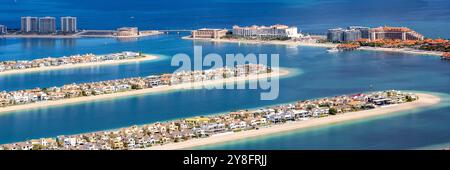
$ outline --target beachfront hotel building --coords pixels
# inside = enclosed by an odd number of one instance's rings
[[[348,29],[339,28],[329,29],[327,33],[327,37],[328,41],[335,42],[351,42],[356,41],[360,39],[365,38],[367,39],[369,36],[369,29],[371,28],[366,27],[354,26],[350,26],[352,27],[348,27]]]
[[[38,22],[38,18],[36,17],[26,16],[28,17],[21,17],[21,32],[24,33],[37,33],[39,31]]]
[[[291,27],[284,25],[276,24],[278,25],[266,26],[257,26],[255,25],[247,27],[233,26],[233,35],[235,35],[247,37],[283,37],[296,38],[300,37],[300,34],[298,34],[298,28],[296,27]]]
[[[39,33],[42,34],[49,34],[56,33],[56,19],[53,17],[41,17],[43,18],[39,18]]]
[[[72,17],[68,16],[66,17],[61,17],[61,32],[64,33],[73,33],[77,32],[77,19],[76,17]]]
[[[191,32],[192,38],[208,38],[219,39],[223,37],[227,34],[228,30],[224,29],[213,29],[203,28],[201,29],[195,30]]]
[[[139,36],[139,29],[136,27],[121,27],[123,28],[118,28],[116,34],[116,36],[121,37],[132,37]]]
[[[6,34],[7,32],[7,27],[4,25],[0,25],[0,35]]]
[[[333,42],[339,42],[343,41],[343,36],[345,29],[341,28],[336,28],[332,29],[329,29],[327,33],[327,40]]]
[[[369,30],[369,38],[371,41],[380,40],[404,40],[402,41],[409,40],[424,40],[424,36],[406,27],[388,27],[387,26],[383,27],[373,28]]]

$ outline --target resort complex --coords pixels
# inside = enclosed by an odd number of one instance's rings
[[[369,39],[369,32],[370,28],[366,27],[354,26],[352,26],[347,29],[339,28],[329,29],[327,33],[327,37],[328,41],[335,42],[347,42],[356,41],[363,38],[365,39]]]
[[[204,38],[215,39],[219,39],[223,37],[225,37],[228,32],[228,30],[224,29],[214,29],[202,28],[204,29],[200,29],[192,31],[191,36],[192,34],[192,38]]]
[[[117,63],[131,61],[137,61],[141,59],[154,59],[154,57],[150,57],[141,53],[135,52],[120,52],[122,53],[117,53],[105,55],[97,55],[91,54],[67,56],[56,58],[49,57],[47,58],[37,59],[29,61],[25,60],[13,61],[0,61],[0,74],[10,74],[26,72],[32,71],[36,71],[56,69],[68,68],[68,66],[88,66],[98,64]]]
[[[182,143],[186,141],[211,138],[223,134],[238,134],[247,131],[260,131],[264,129],[270,129],[276,126],[286,126],[295,122],[299,124],[306,123],[311,120],[318,120],[334,116],[345,115],[351,113],[357,114],[361,111],[378,109],[389,106],[400,105],[419,100],[418,95],[394,90],[346,95],[308,100],[302,100],[294,103],[274,106],[251,111],[247,110],[237,111],[218,115],[187,118],[165,122],[160,122],[144,125],[99,132],[89,133],[76,135],[60,136],[53,138],[45,138],[10,144],[1,145],[0,149],[9,150],[84,150],[147,149],[173,143]],[[153,77],[141,79],[137,78],[95,83],[97,85],[109,84],[107,88],[114,84],[116,88],[129,89],[139,86],[138,82],[142,82],[140,89],[160,83],[149,83],[154,81]],[[67,94],[67,89],[83,89],[83,87],[94,86],[94,84],[77,85],[67,86],[60,89],[66,93],[61,96],[68,95],[73,95],[74,93]],[[254,65],[248,67],[257,70],[261,69],[265,70],[263,66]],[[163,80],[158,80],[163,84],[168,84]],[[225,72],[233,73],[233,69]],[[79,91],[80,95],[87,92]]]
[[[442,59],[446,60],[450,60],[450,54],[448,51],[447,53],[444,53],[443,57],[442,55]]]

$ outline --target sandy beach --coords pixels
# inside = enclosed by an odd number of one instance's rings
[[[390,106],[377,108],[376,109],[354,112],[347,113],[339,115],[331,116],[320,118],[294,122],[268,127],[257,130],[251,130],[239,132],[235,132],[220,134],[218,135],[200,139],[193,139],[178,143],[171,143],[164,145],[151,147],[147,149],[154,150],[172,150],[187,149],[195,147],[214,144],[232,141],[242,139],[289,131],[296,130],[304,128],[316,127],[318,126],[332,124],[361,119],[383,115],[393,113],[415,109],[421,108],[437,104],[440,102],[440,98],[436,96],[428,94],[422,93],[415,93],[419,96],[419,100],[413,102]]]
[[[279,77],[289,75],[290,71],[283,69],[277,69],[273,68],[273,72],[268,74],[252,75],[245,77],[236,77],[217,80],[211,80],[200,82],[186,83],[169,86],[164,86],[153,88],[123,92],[113,93],[94,96],[79,97],[75,98],[58,100],[52,101],[45,101],[27,104],[19,105],[4,107],[0,107],[0,114],[5,114],[9,112],[16,111],[32,109],[36,109],[44,107],[64,105],[71,104],[109,99],[113,99],[121,97],[127,97],[131,96],[147,94],[152,93],[162,92],[175,90],[190,89],[205,87],[219,84],[237,82],[241,82],[255,80],[264,79],[272,77]]]
[[[57,66],[51,66],[35,68],[22,69],[18,70],[11,70],[0,72],[0,76],[4,75],[19,74],[35,72],[51,71],[52,70],[70,69],[77,68],[94,66],[111,65],[138,62],[148,61],[157,59],[160,57],[152,55],[144,54],[146,56],[144,57],[132,59],[118,60],[112,60],[96,62],[85,63],[75,64],[69,64]]]

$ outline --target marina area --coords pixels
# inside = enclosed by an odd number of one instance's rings
[[[118,53],[103,55],[97,55],[91,54],[77,55],[67,56],[56,58],[51,57],[33,60],[3,61],[0,62],[0,76],[3,75],[20,74],[25,73],[47,71],[52,70],[67,69],[92,66],[107,65],[121,64],[125,63],[136,62],[148,61],[158,59],[159,57],[152,55],[144,54],[137,52],[122,52]]]
[[[53,149],[76,150],[80,149],[84,150],[143,149],[181,149],[251,137],[310,127],[359,119],[411,109],[430,106],[439,103],[439,97],[422,93],[414,94],[393,90],[385,91],[347,95],[300,101],[291,104],[268,107],[257,110],[242,110],[219,115],[188,118],[166,122],[160,122],[139,126],[134,126],[111,131],[106,131],[67,136],[60,136],[53,138],[45,138],[10,144],[1,145],[1,149],[12,150],[40,150]]]

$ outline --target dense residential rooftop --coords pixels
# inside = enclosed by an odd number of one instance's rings
[[[90,54],[66,56],[57,58],[53,58],[51,57],[39,59],[31,60],[7,61],[0,61],[0,72],[29,69],[32,68],[39,68],[59,66],[78,64],[87,63],[92,63],[108,61],[114,61],[141,58],[146,57],[140,53],[134,52],[120,52],[122,53],[117,53],[105,55],[98,55]]]

